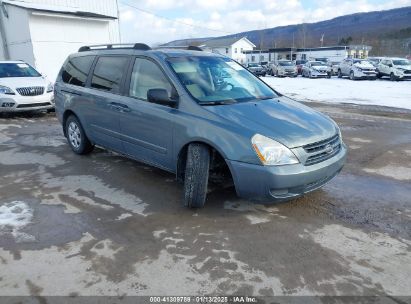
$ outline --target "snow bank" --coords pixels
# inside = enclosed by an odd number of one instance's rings
[[[398,108],[411,109],[411,81],[392,82],[388,80],[384,79],[372,81],[366,80],[353,81],[346,79],[341,79],[334,77],[330,79],[311,79],[299,77],[295,78],[280,78],[267,76],[262,79],[279,92],[291,98],[301,101],[314,101],[334,103],[349,103],[367,105],[375,105],[393,107]]]
[[[16,242],[26,242],[35,240],[33,236],[23,232],[18,231],[31,222],[33,216],[33,212],[31,208],[24,202],[20,201],[13,201],[0,206],[0,236],[2,233],[2,231],[6,232],[11,232],[11,235],[15,238]]]

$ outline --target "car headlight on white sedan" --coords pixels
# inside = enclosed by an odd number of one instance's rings
[[[47,87],[47,93],[53,92],[54,88],[53,84],[51,83],[49,83]]]
[[[0,94],[11,95],[15,95],[15,94],[9,87],[3,86],[0,85]]]
[[[255,134],[251,140],[253,147],[256,153],[263,165],[270,166],[283,165],[298,164],[299,161],[292,151],[288,148],[280,143],[274,140],[259,134]]]

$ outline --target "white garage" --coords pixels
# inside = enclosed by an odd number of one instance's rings
[[[118,9],[116,0],[34,0],[28,1],[6,0],[0,1],[0,60],[23,60],[34,66],[53,82],[63,62],[69,54],[75,52],[83,45],[115,43],[119,43],[120,39],[118,19]]]

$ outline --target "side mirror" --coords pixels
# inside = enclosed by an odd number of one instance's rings
[[[178,102],[177,99],[170,98],[166,89],[149,89],[147,93],[147,98],[149,102],[163,105],[172,107],[176,107]]]
[[[388,64],[388,67],[393,67],[393,65],[392,64]]]

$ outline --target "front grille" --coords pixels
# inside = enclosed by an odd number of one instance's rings
[[[311,144],[303,146],[305,152],[309,154],[309,156],[304,164],[307,166],[316,164],[326,160],[338,154],[341,148],[341,143],[338,133],[336,135],[328,139]]]
[[[42,95],[44,92],[44,87],[39,87],[35,86],[37,87],[28,87],[18,88],[16,89],[19,94],[23,96],[35,96]]]
[[[18,108],[31,108],[36,107],[49,106],[52,104],[48,102],[43,102],[45,103],[41,103],[25,104],[21,104],[16,107]]]
[[[407,74],[411,74],[411,70],[405,70],[404,73]]]

